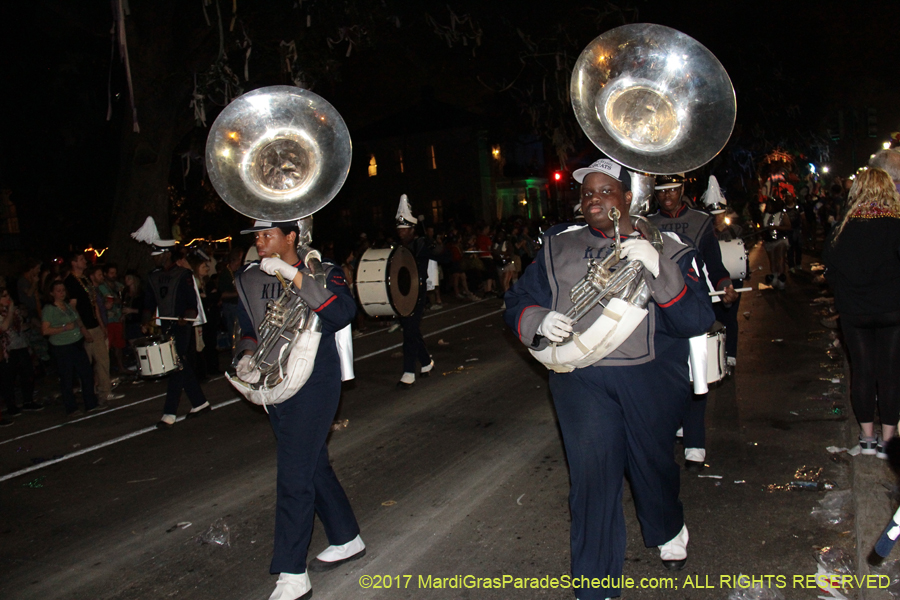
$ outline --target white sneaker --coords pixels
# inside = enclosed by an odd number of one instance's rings
[[[429,364],[424,366],[420,368],[420,373],[422,377],[427,377],[433,369],[434,367],[434,361],[432,360]]]
[[[705,461],[706,456],[706,452],[704,448],[685,448],[685,459],[696,462],[701,462]]]
[[[680,427],[676,432],[676,437],[682,438],[683,436],[683,427]]]
[[[309,570],[315,572],[321,572],[328,571],[337,567],[344,563],[359,559],[366,555],[366,547],[358,534],[354,539],[345,544],[337,546],[333,545],[328,547],[315,558],[309,565]]]
[[[679,533],[668,542],[658,547],[660,551],[660,557],[665,567],[670,570],[679,570],[683,568],[686,562],[687,556],[686,547],[689,540],[688,531],[685,524]]]
[[[307,573],[297,574],[281,573],[276,584],[275,589],[268,600],[297,600],[310,598],[312,594],[311,584]]]
[[[121,399],[125,397],[124,394],[120,394],[109,392],[104,399],[107,401],[111,401]]]

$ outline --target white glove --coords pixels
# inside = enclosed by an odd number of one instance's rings
[[[256,383],[260,378],[260,371],[257,369],[253,369],[250,367],[251,359],[250,355],[246,355],[241,358],[236,366],[236,375],[244,382],[252,384]]]
[[[621,256],[633,260],[637,260],[641,262],[647,270],[655,277],[659,276],[659,260],[660,254],[649,241],[642,239],[630,239],[622,243],[622,249]]]
[[[260,267],[262,271],[270,275],[274,275],[278,273],[288,282],[292,281],[298,272],[298,268],[295,267],[288,264],[280,258],[272,257],[268,257],[261,260]]]
[[[573,331],[573,320],[559,312],[549,311],[543,319],[536,332],[552,342],[560,343]]]

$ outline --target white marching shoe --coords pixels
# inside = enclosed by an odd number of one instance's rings
[[[705,465],[706,453],[705,448],[684,448],[685,458],[685,468],[687,471],[696,472],[702,471]]]
[[[339,546],[332,545],[327,548],[309,563],[309,570],[315,572],[321,572],[328,571],[348,562],[360,559],[366,554],[366,547],[358,534],[354,539],[347,543]]]
[[[689,539],[688,531],[685,524],[679,533],[672,539],[659,547],[661,560],[666,569],[673,570],[680,570],[684,568],[687,558],[687,553],[686,549]]]
[[[298,574],[284,573],[280,573],[275,589],[268,600],[306,600],[312,597],[312,590],[310,580],[307,573]]]
[[[434,362],[432,359],[429,364],[422,367],[420,371],[420,376],[424,378],[429,376],[434,367]]]
[[[400,381],[395,386],[399,389],[410,389],[415,382],[415,374],[410,372],[404,372],[401,377]]]

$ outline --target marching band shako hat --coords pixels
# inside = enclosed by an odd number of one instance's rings
[[[153,218],[148,216],[142,226],[137,230],[130,234],[132,238],[140,242],[147,243],[153,247],[152,256],[160,255],[167,251],[178,242],[174,239],[161,239],[157,227]]]
[[[683,185],[685,177],[683,173],[676,174],[660,175],[656,176],[656,183],[654,189],[657,190],[672,189]]]
[[[622,185],[625,192],[631,191],[631,174],[621,165],[608,158],[604,158],[596,161],[587,167],[578,169],[573,172],[573,177],[577,182],[581,184],[586,176],[591,173],[601,173],[619,181]]]
[[[413,215],[408,201],[407,194],[401,195],[399,204],[395,219],[397,229],[398,228],[414,228],[418,221]]]
[[[294,228],[298,227],[298,221],[275,222],[269,221],[255,220],[253,226],[247,229],[239,231],[242,235],[270,229],[283,227],[286,228]]]
[[[715,177],[710,175],[708,188],[701,197],[701,202],[711,214],[719,214],[724,212],[727,206],[727,202]]]

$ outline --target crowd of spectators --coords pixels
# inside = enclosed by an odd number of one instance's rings
[[[43,404],[60,396],[68,414],[76,411],[72,392],[75,376],[96,395],[96,407],[85,393],[84,409],[96,410],[120,396],[112,388],[117,382],[136,379],[134,341],[147,335],[143,313],[146,273],[122,269],[94,254],[76,253],[47,262],[26,258],[17,277],[0,278],[0,391],[5,406],[0,425],[8,425],[22,412],[43,410]],[[452,219],[436,225],[419,226],[417,234],[426,238],[444,260],[429,270],[428,309],[440,311],[448,297],[460,303],[502,296],[527,269],[540,249],[542,230],[553,224],[545,219],[534,222],[518,217],[490,223],[458,223]],[[761,203],[750,203],[740,216],[731,209],[717,220],[718,230],[744,222],[743,236],[748,246],[760,238],[769,251],[771,272],[765,281],[772,287],[783,288],[786,276],[800,268],[803,250],[814,252],[840,220],[847,202],[846,187],[839,179],[826,192],[817,185],[799,185],[797,194],[775,191]],[[237,331],[237,295],[233,274],[255,254],[242,248],[207,245],[202,248],[175,247],[174,261],[193,272],[203,317],[196,328],[196,371],[203,380],[220,373]],[[386,228],[371,235],[362,232],[354,242],[340,245],[327,241],[318,244],[324,257],[341,266],[355,295],[356,272],[361,258],[369,248],[385,248],[396,244],[394,229]],[[374,325],[397,327],[391,319],[372,319],[361,309],[354,327],[357,336]],[[79,346],[93,366],[88,376],[80,356],[64,356],[66,344]],[[49,379],[62,386],[56,394],[36,393],[35,383]],[[79,318],[60,316],[59,294]]]
[[[0,391],[4,405],[0,418],[0,426],[11,426],[22,412],[39,412],[59,398],[67,415],[81,414],[75,395],[80,389],[84,413],[103,409],[123,396],[114,389],[120,382],[138,380],[134,343],[146,336],[145,284],[147,273],[122,269],[92,252],[77,252],[46,262],[30,258],[23,260],[19,276],[0,277]],[[539,248],[539,238],[531,233],[539,229],[519,219],[492,224],[455,225],[422,228],[418,233],[429,240],[445,260],[432,272],[429,288],[429,309],[441,310],[444,296],[467,302],[501,296],[530,264]],[[197,353],[192,365],[202,381],[220,373],[236,334],[238,297],[233,275],[253,254],[238,246],[217,249],[211,244],[204,247],[174,247],[173,261],[192,271],[202,312],[195,328]],[[356,243],[337,253],[333,242],[321,243],[322,255],[342,267],[352,288],[360,258],[368,248],[388,247],[396,242],[391,231],[374,235],[361,234]],[[360,309],[355,328],[362,332],[375,322]]]

